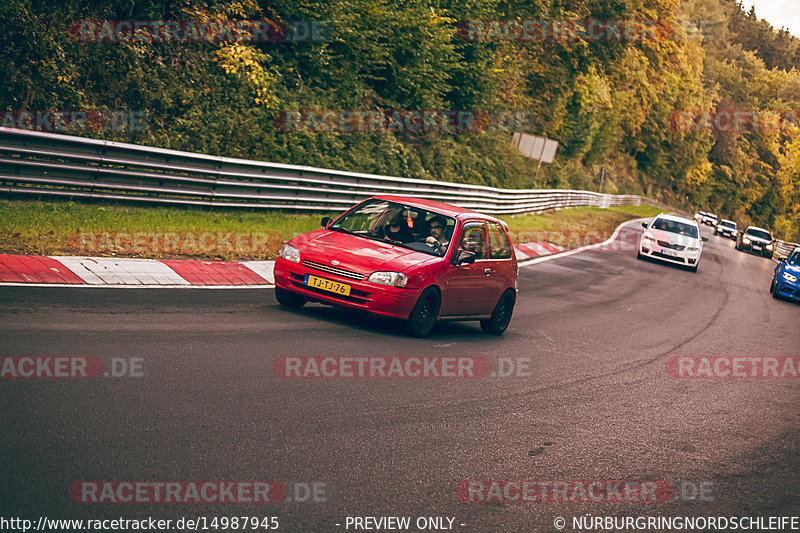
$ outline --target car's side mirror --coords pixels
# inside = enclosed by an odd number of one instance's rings
[[[323,228],[327,228],[328,225],[333,221],[332,218],[326,216],[321,219],[321,225]]]
[[[701,238],[703,242],[707,242],[710,240],[706,237],[703,237]]]
[[[643,222],[642,225],[643,228],[648,228],[648,224],[645,222]]]
[[[473,264],[476,258],[476,254],[473,252],[465,250],[462,250],[458,252],[456,261],[456,265],[467,264]]]

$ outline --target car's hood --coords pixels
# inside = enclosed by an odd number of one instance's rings
[[[748,234],[749,235],[744,235],[744,238],[748,238],[751,242],[756,243],[763,244],[767,244],[771,242],[770,240],[764,239],[760,237],[753,236]]]
[[[656,229],[651,229],[646,232],[658,241],[668,242],[671,244],[685,246],[683,247],[691,246],[698,247],[701,239],[699,239],[688,236]]]
[[[783,270],[799,278],[800,278],[800,266],[785,264],[783,266]]]
[[[441,260],[441,258],[388,243],[330,230],[321,229],[301,235],[291,240],[291,244],[300,250],[301,259],[331,265],[331,261],[338,261],[336,267],[368,275],[375,271],[402,271],[409,267],[431,261]]]

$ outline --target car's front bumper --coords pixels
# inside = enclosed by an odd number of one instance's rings
[[[639,250],[641,254],[646,257],[681,265],[688,266],[696,266],[700,260],[701,251],[697,251],[675,250],[661,247],[658,243],[641,242]]]
[[[300,264],[291,262],[279,257],[276,261],[274,271],[275,285],[302,295],[310,300],[364,310],[382,315],[404,319],[408,318],[421,292],[417,289],[401,288],[377,284],[363,280],[358,281],[326,272],[315,270]],[[304,281],[307,274],[349,285],[351,288],[349,297],[342,295],[307,286]]]
[[[766,245],[752,242],[749,244],[745,244],[743,241],[741,245],[741,250],[746,251],[752,253],[756,253],[765,257],[773,257],[773,250],[766,248]]]
[[[780,276],[775,287],[775,292],[780,296],[787,299],[792,299],[800,302],[800,281],[792,282],[789,281]]]

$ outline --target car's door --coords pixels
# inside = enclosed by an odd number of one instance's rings
[[[491,268],[488,263],[486,231],[485,222],[476,220],[464,222],[453,245],[452,259],[447,272],[443,278],[443,295],[442,308],[440,313],[442,317],[471,316],[486,314],[487,301],[493,293],[491,286]],[[461,251],[465,250],[475,253],[475,262],[471,264],[456,264]]]
[[[488,249],[488,259],[484,272],[488,269],[490,270],[489,276],[491,281],[490,292],[488,296],[489,311],[490,313],[506,288],[515,287],[516,268],[513,258],[513,250],[506,233],[502,226],[495,222],[487,221]]]

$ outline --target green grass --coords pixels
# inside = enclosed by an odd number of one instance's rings
[[[0,253],[44,255],[86,255],[160,258],[229,259],[266,259],[275,257],[283,242],[301,233],[318,228],[322,214],[292,214],[278,211],[210,210],[196,207],[161,207],[42,201],[0,199]],[[622,206],[609,208],[581,207],[538,214],[506,217],[515,241],[525,242],[540,231],[582,233],[589,232],[611,232],[619,223],[633,218],[653,216],[660,210],[649,206]]]
[[[611,230],[624,221],[636,218],[651,217],[663,211],[655,207],[644,205],[638,206],[628,205],[605,208],[593,207],[579,207],[567,209],[550,211],[544,213],[512,216],[505,219],[512,231],[606,231]]]

